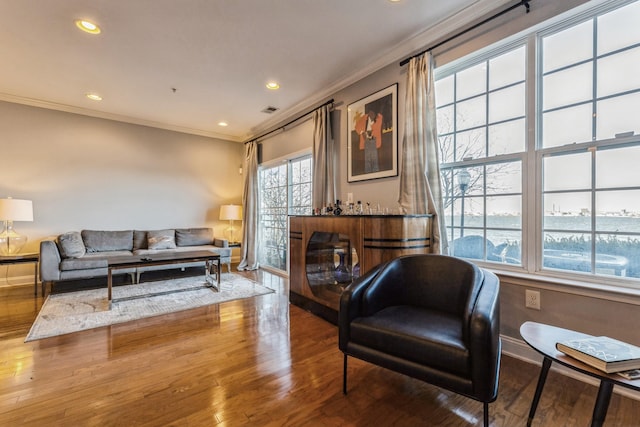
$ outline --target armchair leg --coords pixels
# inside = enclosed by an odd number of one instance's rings
[[[484,406],[483,410],[484,416],[484,427],[489,427],[489,404],[486,402],[484,402],[483,406]]]
[[[343,394],[346,395],[347,393],[347,355],[348,354],[344,353],[343,370]]]

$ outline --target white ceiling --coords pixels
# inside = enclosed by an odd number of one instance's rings
[[[401,59],[501,4],[505,0],[402,0],[396,3],[382,0],[0,0],[0,100],[9,101],[242,142],[281,121],[323,102],[337,91],[391,62]],[[100,35],[89,35],[78,30],[73,22],[80,18],[93,20],[103,29]],[[278,91],[269,91],[264,85],[270,80],[276,80],[282,85]],[[87,92],[98,92],[104,99],[98,103],[85,98]],[[269,106],[278,107],[278,111],[270,116],[260,111]],[[228,121],[229,127],[218,127],[218,121]]]

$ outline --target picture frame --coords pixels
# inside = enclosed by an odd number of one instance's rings
[[[352,182],[398,176],[398,143],[397,120],[397,96],[398,82],[392,85],[348,105],[347,167],[348,171],[348,182]]]

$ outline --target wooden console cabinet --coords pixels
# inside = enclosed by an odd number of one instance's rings
[[[352,280],[382,262],[390,260],[401,255],[431,252],[431,215],[353,215],[333,216],[289,216],[290,242],[289,252],[290,256],[290,298],[293,304],[304,306],[315,312],[314,307],[324,311],[328,321],[336,319],[341,292]]]

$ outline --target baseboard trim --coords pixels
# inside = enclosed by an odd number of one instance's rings
[[[502,353],[529,363],[541,366],[543,357],[523,341],[507,336],[501,336],[502,344]],[[557,363],[552,363],[551,370],[574,379],[599,387],[599,381],[592,377],[580,373]],[[640,394],[624,387],[614,387],[613,392],[625,397],[640,401]]]
[[[291,295],[289,299],[291,303],[335,325],[339,324],[338,323],[338,312],[330,308],[316,302],[306,297],[291,291],[290,291],[289,295]]]

